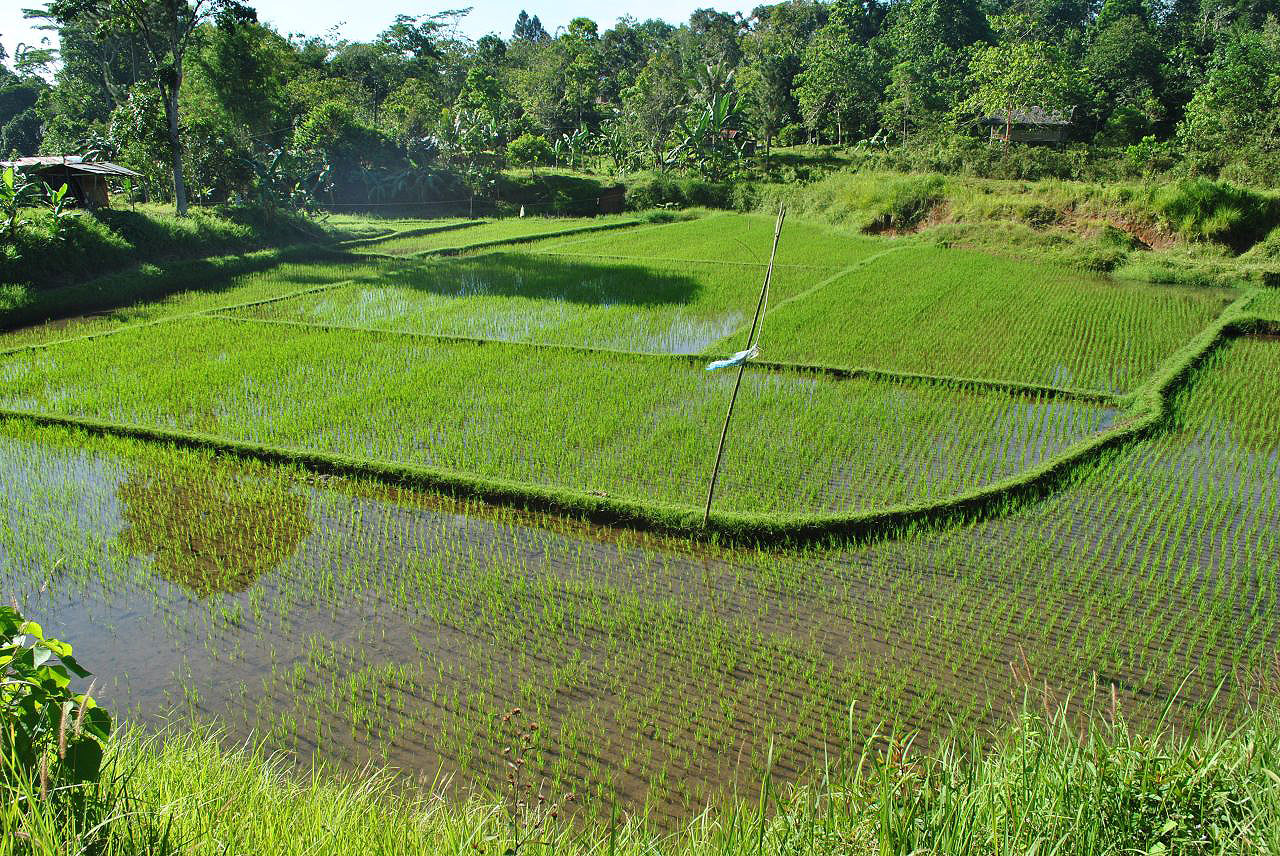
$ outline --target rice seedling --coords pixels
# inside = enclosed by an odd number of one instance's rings
[[[377,260],[357,258],[327,258],[293,261],[281,261],[273,256],[262,269],[245,274],[222,277],[203,276],[188,282],[166,284],[164,299],[143,300],[101,313],[60,319],[18,330],[0,333],[0,352],[82,336],[117,330],[125,326],[227,307],[249,302],[268,299],[330,284],[377,276],[383,267]]]
[[[597,261],[586,257],[504,252],[457,260],[433,260],[387,269],[382,276],[362,283],[240,311],[237,315],[331,325],[394,330],[434,335],[558,344],[658,353],[696,353],[741,327],[763,272],[759,267],[704,263]],[[783,299],[830,278],[828,272],[791,268],[776,271],[773,292]]]
[[[1280,321],[1280,289],[1263,289],[1258,292],[1250,305],[1250,309],[1260,315],[1276,321]]]
[[[1186,340],[1212,320],[1236,296],[1228,290],[1149,286],[1090,278],[1073,271],[968,252],[918,246],[888,254],[796,300],[771,309],[767,326],[767,353],[770,359],[1011,380],[1112,393],[1131,391]],[[738,332],[707,350],[717,354],[743,337]]]
[[[450,344],[381,334],[289,327],[265,337],[257,323],[191,317],[98,339],[66,342],[53,349],[17,353],[0,363],[5,408],[181,430],[271,446],[313,450],[498,479],[630,497],[667,505],[695,505],[702,490],[729,379],[682,362],[617,354],[537,351],[502,344]],[[937,499],[1015,473],[1105,427],[1110,414],[1100,405],[1056,397],[994,393],[985,390],[753,371],[742,401],[741,419],[751,428],[736,435],[725,461],[721,505],[735,510],[765,512],[848,511]],[[137,366],[148,365],[146,385],[138,384]]]
[[[767,264],[774,218],[755,215],[714,215],[694,220],[645,226],[616,234],[573,236],[550,241],[538,248],[540,252],[606,259],[709,261],[751,266]],[[785,238],[779,246],[777,264],[781,266],[799,266],[840,270],[884,250],[884,243],[848,231],[802,221],[788,223]]]
[[[456,228],[406,229],[385,239],[361,245],[360,251],[395,256],[406,256],[463,250],[479,244],[499,244],[524,241],[553,235],[586,233],[628,226],[643,222],[632,215],[581,218],[551,218],[537,217],[466,221]]]
[[[557,793],[572,791],[599,809],[613,803],[667,825],[771,771],[779,782],[798,780],[841,752],[850,730],[861,739],[885,721],[920,732],[919,747],[1003,722],[1025,684],[1035,687],[1034,703],[1078,709],[1117,702],[1135,723],[1147,721],[1172,699],[1176,718],[1210,698],[1223,677],[1232,678],[1213,710],[1228,718],[1250,700],[1275,644],[1273,569],[1280,560],[1280,406],[1265,394],[1280,358],[1274,342],[1242,337],[1216,352],[1177,398],[1171,430],[1098,461],[1048,501],[1016,508],[999,518],[943,530],[918,530],[860,547],[782,552],[725,550],[439,500],[387,488],[120,440],[67,439],[64,432],[11,423],[3,429],[5,585],[53,621],[68,620],[88,648],[110,648],[115,664],[106,696],[141,722],[185,703],[189,715],[216,718],[236,741],[251,733],[299,757],[358,767],[371,760],[426,774],[451,773],[455,788],[502,787],[502,713],[519,706],[541,725],[539,748],[526,764]],[[175,679],[161,680],[140,667],[159,656]],[[138,628],[137,611],[155,618],[149,631]],[[29,522],[15,509],[44,508]],[[195,484],[175,504],[178,482]],[[87,621],[71,618],[87,602]]]
[[[1109,708],[1141,730],[1170,706],[1169,723],[1192,721],[1203,708],[1229,723],[1271,689],[1280,551],[1280,343],[1243,335],[1214,346],[1176,390],[1160,428],[1074,468],[1047,498],[1009,500],[999,513],[940,526],[910,525],[870,542],[774,551],[701,543],[428,495],[370,479],[322,477],[298,467],[0,419],[0,591],[95,657],[104,701],[139,726],[215,721],[227,738],[349,771],[375,761],[442,787],[461,806],[474,792],[503,793],[513,708],[540,728],[522,752],[522,775],[552,800],[573,792],[586,818],[641,817],[669,829],[734,795],[857,769],[858,749],[877,733],[913,734],[922,751],[1003,726],[1030,706],[1062,715],[1063,734]],[[284,267],[132,312],[131,320],[169,320],[112,334],[0,354],[0,405],[9,410],[109,420],[673,505],[699,504],[730,381],[678,356],[530,347],[525,341],[677,352],[660,334],[681,309],[700,313],[697,342],[759,281],[751,264],[588,259],[564,253],[507,253],[442,261],[375,259]],[[857,365],[871,362],[862,335],[893,368],[1127,390],[1221,313],[1224,293],[1118,286],[1016,267],[989,294],[969,255],[903,247],[859,270],[903,270],[877,301],[800,257],[778,273],[785,303],[765,328],[768,357]],[[1015,474],[1133,417],[1095,398],[898,378],[851,377],[749,367],[716,509],[786,513],[862,509],[934,500]],[[734,218],[690,222],[688,252],[709,253]],[[957,305],[951,328],[928,314],[945,299]],[[1057,312],[1089,331],[1084,346],[1067,336]],[[622,244],[667,226],[591,237]],[[418,334],[460,334],[515,342],[449,342]],[[531,331],[511,328],[521,311],[548,322]],[[990,318],[1022,324],[996,341]],[[871,256],[838,247],[841,269]],[[512,841],[503,817],[490,840]],[[795,321],[811,301],[827,308]],[[901,338],[874,338],[884,322]],[[815,349],[783,355],[782,342]]]

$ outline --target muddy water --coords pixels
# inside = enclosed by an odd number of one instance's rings
[[[80,656],[103,680],[103,700],[141,724],[179,715],[213,718],[236,740],[255,733],[303,762],[318,759],[358,766],[372,759],[428,776],[443,770],[463,787],[501,782],[499,714],[517,705],[537,714],[548,736],[543,773],[569,790],[615,794],[626,804],[674,818],[737,783],[757,779],[766,723],[778,723],[797,693],[812,700],[804,710],[836,719],[841,707],[819,697],[810,677],[791,678],[777,668],[780,654],[821,668],[825,654],[804,627],[788,619],[768,630],[741,620],[759,608],[731,582],[737,570],[721,558],[695,557],[632,534],[601,532],[508,514],[494,515],[428,498],[173,453],[116,454],[121,444],[97,451],[7,437],[0,444],[4,512],[13,525],[0,541],[3,592],[75,645]],[[792,737],[793,753],[779,753],[779,777],[807,768],[821,741],[816,731]],[[688,693],[708,664],[719,677],[706,696]],[[694,649],[694,641],[714,637],[725,650],[710,658]],[[715,698],[718,722],[704,723],[708,698]]]

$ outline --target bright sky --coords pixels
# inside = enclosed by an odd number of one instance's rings
[[[760,1],[738,5],[732,0],[640,0],[620,3],[607,0],[561,0],[538,6],[536,0],[461,0],[426,6],[413,0],[316,0],[248,0],[258,11],[260,19],[273,25],[282,33],[300,32],[310,35],[323,35],[333,26],[340,25],[340,33],[349,39],[367,40],[383,30],[397,13],[416,15],[472,5],[474,10],[460,24],[467,37],[475,38],[493,32],[509,38],[516,17],[522,8],[537,16],[551,34],[577,16],[591,17],[605,30],[620,16],[628,13],[641,20],[656,17],[675,23],[684,22],[694,9],[709,6],[727,11],[749,12]],[[0,41],[11,56],[18,43],[38,44],[45,35],[33,29],[30,22],[23,19],[21,8],[42,5],[39,0],[0,0]]]

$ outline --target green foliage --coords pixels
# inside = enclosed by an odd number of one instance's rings
[[[1234,161],[1243,162],[1249,179],[1275,185],[1274,171],[1267,168],[1275,163],[1276,141],[1280,134],[1280,77],[1275,70],[1280,67],[1280,24],[1273,18],[1260,32],[1241,28],[1228,33],[1215,52],[1203,85],[1197,89],[1186,109],[1186,115],[1178,129],[1178,139],[1186,146],[1197,165],[1208,171],[1218,172]]]
[[[195,856],[217,853],[220,843],[268,856],[287,853],[292,842],[330,844],[333,853],[360,847],[377,852],[412,847],[457,850],[483,840],[498,852],[529,836],[521,852],[664,854],[668,856],[740,856],[797,852],[811,856],[962,851],[980,839],[1013,852],[1031,851],[1047,840],[1046,853],[1105,854],[1120,846],[1141,853],[1247,853],[1251,843],[1274,836],[1277,813],[1274,784],[1278,747],[1274,719],[1262,713],[1235,730],[1213,722],[1187,736],[1165,730],[1152,735],[1101,710],[1091,713],[1081,732],[1063,713],[1026,713],[987,739],[951,741],[931,752],[915,744],[909,734],[887,733],[881,741],[845,748],[864,762],[852,772],[832,771],[822,783],[782,788],[765,777],[750,786],[759,796],[743,795],[668,833],[634,818],[577,829],[572,822],[531,808],[522,825],[497,799],[442,800],[427,792],[407,795],[388,771],[376,771],[357,782],[329,781],[315,773],[299,779],[283,772],[258,748],[226,751],[208,729],[159,741],[131,732],[119,745],[134,766],[138,799],[172,808],[166,814],[118,818],[106,854],[127,853],[127,845],[171,824],[171,836]],[[228,809],[210,821],[185,806],[210,793],[222,794]],[[276,834],[282,827],[291,830],[290,842]]]
[[[802,121],[810,130],[839,144],[871,135],[876,129],[876,110],[888,82],[888,74],[884,57],[869,44],[863,43],[874,23],[851,12],[847,14],[833,14],[827,24],[819,30],[805,49],[802,69],[796,79],[795,97]],[[789,145],[800,140],[780,140],[781,145]]]
[[[254,174],[250,203],[263,212],[269,222],[274,222],[277,214],[284,211],[299,213],[315,211],[316,205],[316,191],[327,182],[330,165],[323,162],[309,169],[302,159],[283,148],[270,153],[269,160],[261,161],[254,158],[245,159]]]
[[[89,677],[73,656],[71,644],[46,636],[38,623],[24,618],[15,607],[0,606],[0,787],[7,805],[16,808],[19,816],[37,811],[54,817],[82,814],[102,770],[104,749],[112,731],[111,716],[87,693],[71,689],[71,680]],[[0,827],[9,835],[18,834],[22,824],[11,825],[16,818],[6,815]]]
[[[940,176],[920,176],[901,179],[890,186],[880,204],[879,209],[868,228],[873,231],[905,231],[919,224],[943,198],[944,182]]]
[[[513,164],[530,167],[530,175],[536,175],[536,165],[545,164],[551,160],[552,150],[544,137],[531,134],[527,132],[507,144],[507,157]]]
[[[1225,182],[1217,182],[1203,178],[1180,181],[1169,185],[1155,193],[1153,202],[1155,209],[1168,227],[1188,239],[1225,243],[1240,253],[1266,235],[1280,220],[1280,200]]]
[[[537,174],[511,171],[503,172],[496,181],[496,189],[499,200],[498,210],[505,214],[517,214],[522,206],[529,215],[564,217],[590,216],[599,213],[598,200],[608,185],[599,178],[562,170],[542,169]]]
[[[44,183],[30,181],[12,167],[5,167],[0,173],[0,216],[3,220],[3,242],[0,246],[0,266],[6,260],[21,257],[23,245],[32,240],[47,239],[57,243],[63,239],[68,228],[71,212],[69,208],[68,187],[65,183],[55,189]],[[32,232],[31,228],[39,218],[31,216],[46,213],[48,220],[48,232]]]
[[[632,210],[643,210],[655,208],[669,208],[700,207],[725,209],[733,207],[734,184],[720,182],[712,182],[693,177],[682,177],[659,173],[637,178],[627,182],[627,207]]]
[[[62,209],[57,232],[47,229],[20,229],[14,242],[5,242],[0,260],[0,283],[21,288],[29,301],[36,292],[103,275],[142,263],[201,257],[323,238],[326,230],[312,223],[282,214],[269,220],[248,209],[198,210],[187,218],[176,218],[151,205],[134,210],[104,209],[92,212],[78,212],[73,216]]]
[[[4,221],[4,230],[6,242],[16,241],[19,227],[22,223],[21,213],[23,208],[31,204],[37,187],[34,183],[27,180],[10,166],[4,168],[0,175],[0,216]]]
[[[1008,141],[1008,124],[1013,113],[1036,107],[1055,112],[1074,106],[1071,102],[1080,87],[1074,79],[1070,58],[1062,51],[1043,41],[1031,41],[1009,37],[1001,44],[976,46],[970,59],[969,79],[971,90],[962,107],[983,116],[1004,116],[1006,121],[1006,145]],[[1014,16],[1012,20],[1001,19],[998,25],[1007,30],[1024,30],[1027,23]]]
[[[1132,174],[1147,177],[1166,171],[1176,163],[1176,154],[1172,146],[1167,142],[1160,142],[1152,135],[1146,135],[1136,143],[1124,148],[1125,158]]]
[[[738,102],[732,92],[714,96],[704,108],[693,107],[677,125],[678,145],[665,156],[669,162],[682,162],[706,180],[714,182],[723,182],[735,176],[742,168],[745,155],[745,139],[741,132],[741,119]]]

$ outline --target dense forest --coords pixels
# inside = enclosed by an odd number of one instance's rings
[[[758,7],[747,17],[700,8],[682,25],[623,16],[608,28],[582,17],[550,33],[535,14],[521,12],[510,33],[467,40],[457,29],[467,10],[397,17],[372,41],[280,33],[260,22],[253,7],[231,0],[55,0],[26,13],[57,34],[57,50],[10,45],[0,77],[0,154],[87,153],[131,167],[145,177],[137,193],[186,204],[317,197],[330,202],[424,202],[465,193],[491,195],[503,170],[554,165],[623,175],[673,173],[726,184],[768,165],[775,146],[837,144],[900,168],[1028,178],[1138,177],[1164,173],[1212,176],[1270,186],[1280,174],[1280,27],[1277,0],[992,0],[796,0]],[[1035,147],[1002,141],[998,120],[1033,110],[1070,119],[1065,142]]]

